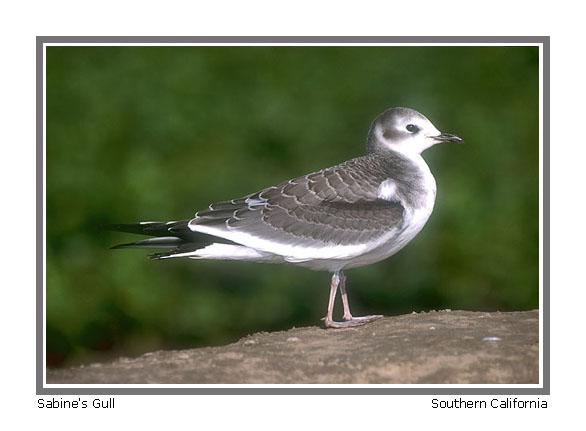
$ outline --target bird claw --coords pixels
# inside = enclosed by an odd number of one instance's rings
[[[382,315],[366,315],[368,316],[352,317],[342,322],[338,322],[331,319],[326,316],[320,320],[324,320],[326,327],[334,328],[338,329],[351,327],[360,326],[373,321],[380,318],[385,317]]]

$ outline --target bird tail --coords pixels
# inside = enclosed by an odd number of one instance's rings
[[[126,249],[130,248],[149,249],[170,249],[164,252],[156,253],[147,256],[152,259],[159,259],[184,256],[187,253],[193,252],[214,243],[221,243],[236,244],[230,241],[210,235],[192,231],[188,226],[189,220],[161,222],[156,221],[106,225],[101,227],[104,230],[117,231],[122,232],[152,236],[153,238],[142,239],[138,241],[115,245],[110,249]]]
[[[181,221],[177,221],[161,222],[155,221],[118,224],[101,225],[101,230],[115,231],[138,234],[154,236],[168,236],[170,232],[180,232],[187,228],[188,219]]]

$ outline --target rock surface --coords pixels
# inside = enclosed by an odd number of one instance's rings
[[[295,328],[282,332],[253,334],[227,346],[174,351],[159,351],[145,354],[136,358],[121,358],[109,363],[99,363],[66,369],[47,369],[47,384],[221,384],[486,384],[539,384],[539,314],[537,310],[522,312],[476,312],[443,310],[384,318],[360,327],[341,329],[325,329],[317,327]]]

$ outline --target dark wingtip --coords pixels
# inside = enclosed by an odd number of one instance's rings
[[[151,260],[160,260],[163,258],[171,255],[171,253],[153,253],[155,254],[150,254],[146,256]]]
[[[124,244],[120,244],[113,246],[109,248],[110,250],[121,249],[129,248],[133,248],[134,243],[126,243]]]

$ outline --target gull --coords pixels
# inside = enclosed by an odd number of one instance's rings
[[[149,255],[153,259],[179,258],[235,260],[271,263],[285,263],[332,273],[327,314],[323,319],[327,328],[343,328],[362,325],[383,316],[376,315],[356,317],[351,314],[346,289],[345,270],[375,263],[392,256],[408,244],[421,230],[432,213],[436,196],[436,181],[420,153],[438,143],[463,143],[462,139],[455,135],[441,132],[423,115],[412,109],[395,106],[378,115],[370,126],[366,142],[366,155],[349,160],[337,165],[286,181],[240,198],[214,203],[206,209],[196,212],[194,218],[177,221],[155,221],[110,225],[111,230],[147,235],[153,237],[111,248],[152,248],[169,250]],[[343,306],[343,321],[335,321],[333,317],[334,303],[339,288]]]

